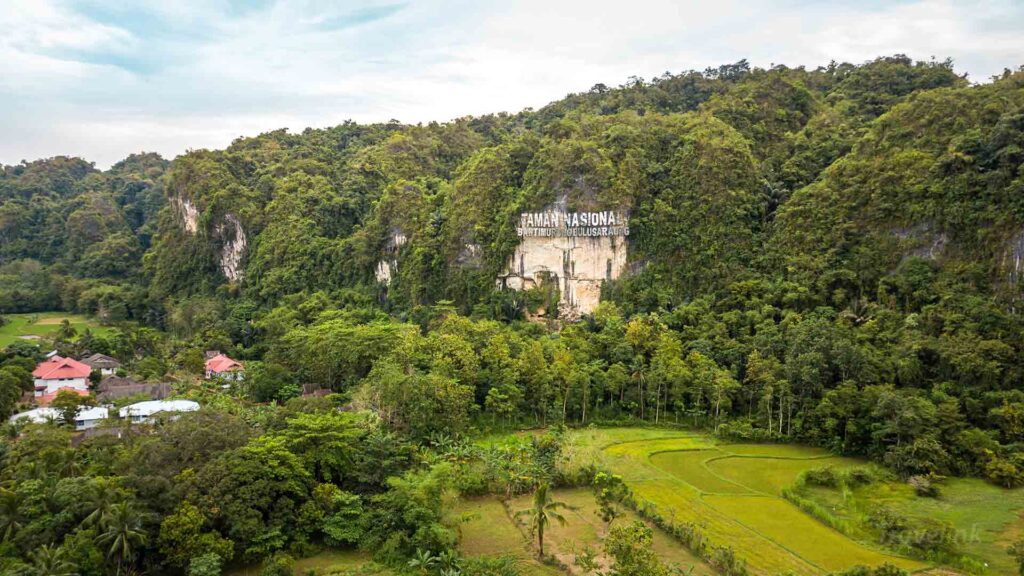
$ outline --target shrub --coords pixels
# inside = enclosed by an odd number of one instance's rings
[[[294,559],[290,555],[283,553],[279,553],[265,560],[258,576],[293,576],[294,572]]]
[[[843,472],[843,480],[846,485],[851,488],[868,485],[878,480],[876,474],[870,467],[864,466],[860,466],[848,469]]]
[[[210,552],[193,558],[189,561],[188,568],[188,576],[220,576],[222,560],[218,554]]]
[[[804,479],[807,484],[818,486],[834,488],[838,487],[841,482],[841,477],[832,466],[825,466],[817,469],[807,470],[804,474]]]
[[[519,576],[520,572],[515,558],[511,556],[490,557],[466,558],[462,560],[461,570],[462,576]]]
[[[907,519],[902,515],[887,507],[881,506],[871,511],[868,516],[868,524],[879,531],[879,540],[884,544],[897,545],[901,543],[904,532],[908,529]]]
[[[914,490],[917,495],[921,497],[929,497],[933,498],[938,497],[939,493],[938,481],[940,477],[930,475],[915,475],[908,478],[908,483]]]

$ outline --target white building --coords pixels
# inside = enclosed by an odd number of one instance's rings
[[[88,391],[88,379],[91,371],[90,367],[76,360],[62,357],[58,355],[54,355],[38,365],[32,373],[34,379],[35,397],[53,393],[62,388],[71,388],[84,391]]]
[[[101,423],[101,421],[107,419],[109,415],[109,410],[105,407],[81,407],[75,417],[75,426],[76,430],[86,430],[94,427]]]
[[[196,411],[201,407],[198,403],[188,400],[153,400],[136,403],[122,408],[119,412],[120,418],[130,418],[131,422],[136,423],[142,423],[147,422],[155,415],[161,413],[175,413]]]
[[[86,430],[94,427],[109,416],[109,412],[107,408],[103,407],[81,407],[78,411],[75,418],[75,430]],[[54,408],[46,407],[41,407],[14,415],[8,420],[13,423],[22,420],[27,420],[33,423],[44,423],[52,421],[59,421],[61,417],[60,411]]]

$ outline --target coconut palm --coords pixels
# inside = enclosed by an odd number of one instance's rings
[[[124,565],[130,561],[134,555],[136,547],[145,543],[148,538],[143,527],[145,516],[133,506],[131,502],[126,501],[114,504],[111,508],[109,514],[101,526],[102,532],[98,535],[97,542],[103,546],[107,547],[107,557],[118,561],[118,572],[120,573]]]
[[[124,500],[124,492],[116,485],[116,480],[107,478],[97,478],[90,488],[86,501],[87,515],[81,524],[88,526],[98,526],[103,525],[110,515],[115,504]]]
[[[6,541],[13,537],[16,532],[22,527],[21,498],[14,490],[0,488],[0,539]]]
[[[32,565],[29,573],[33,576],[76,576],[77,574],[75,565],[66,559],[66,555],[63,548],[51,544],[38,547],[31,555]]]
[[[563,502],[551,500],[548,483],[544,482],[538,485],[533,496],[533,503],[530,508],[518,511],[515,515],[516,518],[525,517],[529,518],[529,526],[531,533],[536,534],[538,539],[538,555],[543,558],[544,552],[544,530],[552,519],[564,526],[566,522],[565,518],[557,511],[561,509],[573,510],[575,508]]]

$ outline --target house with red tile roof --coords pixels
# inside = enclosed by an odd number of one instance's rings
[[[91,393],[86,389],[82,389],[70,387],[61,387],[52,392],[46,393],[35,398],[36,402],[39,406],[48,406],[57,396],[61,391],[69,391],[83,397],[87,396]]]
[[[92,369],[87,365],[74,359],[60,357],[59,355],[54,355],[39,364],[32,373],[34,381],[35,395],[37,397],[52,393],[62,388],[71,388],[88,392],[88,378]]]
[[[223,354],[217,354],[205,361],[205,374],[207,379],[219,378],[226,380],[236,380],[241,381],[244,377],[244,366],[239,362],[234,360]]]

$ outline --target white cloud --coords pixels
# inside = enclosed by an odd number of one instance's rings
[[[467,0],[396,5],[378,3],[274,2],[238,11],[228,3],[154,1],[147,5],[91,0],[92,12],[59,0],[7,0],[0,21],[0,143],[0,163],[59,154],[78,154],[106,166],[132,152],[147,148],[171,157],[189,148],[226,146],[235,137],[283,127],[330,126],[350,118],[360,121],[426,121],[539,106],[600,82],[616,86],[634,74],[648,78],[669,71],[700,69],[747,58],[754,64],[821,65],[833,60],[857,62],[901,51],[917,59],[954,57],[958,69],[977,81],[1024,62],[1024,8],[1011,1],[968,3],[945,0],[866,4],[855,2],[815,3],[723,0],[715,3],[648,0],[609,2],[575,0],[478,3]]]

